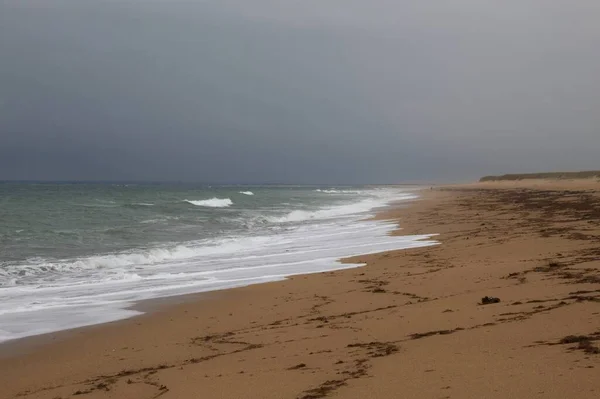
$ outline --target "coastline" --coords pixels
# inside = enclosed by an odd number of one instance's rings
[[[341,271],[366,266],[366,263],[345,261],[355,257],[369,254],[362,254],[349,257],[344,257],[337,260],[337,267],[328,270],[313,272],[294,273],[275,279],[226,288],[212,290],[171,295],[147,299],[135,300],[119,308],[126,312],[138,312],[129,316],[120,317],[113,320],[103,321],[86,325],[78,326],[11,339],[7,341],[0,341],[0,359],[16,356],[33,350],[50,342],[67,340],[74,334],[80,333],[88,329],[121,322],[136,318],[169,308],[175,305],[212,299],[220,295],[224,292],[254,285],[260,285],[288,280],[298,276]],[[416,194],[414,198],[393,200],[386,205],[372,209],[373,216],[362,219],[357,219],[357,222],[382,221],[393,224],[393,219],[380,218],[379,215],[390,210],[406,208],[420,199],[420,195]],[[426,187],[409,184],[411,192],[420,193],[424,191]],[[419,239],[414,241],[428,241],[435,233]],[[393,236],[397,228],[392,227],[389,234]],[[438,245],[433,239],[431,244],[424,245]]]
[[[599,233],[600,200],[597,182],[555,183],[551,185],[524,182],[496,185],[486,183],[424,190],[421,200],[380,212],[376,218],[399,221],[401,227],[394,235],[439,233],[440,245],[357,256],[343,261],[368,264],[364,267],[291,277],[286,280],[187,296],[182,303],[159,304],[152,312],[126,320],[50,334],[28,351],[0,358],[0,382],[5,387],[0,397],[67,398],[79,392],[89,397],[150,398],[159,395],[166,397],[221,397],[389,397],[395,391],[406,397],[596,397],[600,391],[596,368],[600,367],[600,356],[559,341],[569,335],[588,335],[592,349],[596,332],[600,335],[600,264],[593,240]],[[476,304],[485,295],[500,297],[501,303],[484,306]],[[562,217],[543,219],[549,211]],[[541,189],[559,191],[538,195]]]
[[[323,272],[356,267],[338,262],[340,258],[407,247],[430,245],[426,241],[418,242],[422,237],[390,237],[394,224],[364,219],[393,202],[415,198],[414,189],[351,191],[326,190],[323,195],[310,188],[309,192],[321,206],[308,209],[296,209],[292,206],[278,211],[278,216],[267,216],[269,211],[258,206],[256,215],[242,217],[218,216],[242,227],[243,232],[220,231],[217,238],[162,246],[158,244],[139,250],[55,261],[40,259],[32,264],[7,268],[8,275],[31,275],[29,283],[33,289],[22,288],[20,279],[8,279],[8,289],[0,290],[3,307],[0,311],[0,343],[8,341],[126,319],[140,315],[138,309],[153,303],[163,303],[165,298],[222,290],[273,281],[280,281],[290,276]],[[45,266],[36,267],[37,263],[48,263],[51,270],[74,269],[72,279],[56,284],[52,282],[52,272],[48,272],[50,284],[46,285]],[[233,213],[242,215],[249,204],[243,205]],[[255,223],[268,225],[264,228],[252,228]]]

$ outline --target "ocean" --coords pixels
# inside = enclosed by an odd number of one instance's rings
[[[364,220],[377,209],[396,201],[405,201],[417,198],[419,188],[377,187],[224,186],[168,184],[1,183],[0,188],[0,341],[121,319],[140,314],[129,306],[141,300],[230,288],[283,279],[287,276],[358,267],[338,262],[341,257],[436,244],[429,236],[389,236],[396,226],[389,222]]]

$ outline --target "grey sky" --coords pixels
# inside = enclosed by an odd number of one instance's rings
[[[483,174],[528,171],[600,169],[600,3],[596,0],[563,1],[553,0],[442,0],[436,1],[388,0],[0,0],[0,179],[183,180],[225,182],[368,183],[476,178]]]

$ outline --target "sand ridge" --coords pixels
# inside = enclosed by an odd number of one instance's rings
[[[29,351],[0,358],[0,397],[45,398],[295,398],[310,399],[328,397],[361,398],[531,398],[597,398],[600,394],[600,202],[600,184],[590,181],[542,183],[506,182],[437,188],[423,191],[423,197],[409,206],[382,212],[378,217],[393,220],[403,227],[394,234],[438,234],[439,246],[354,257],[346,261],[367,263],[367,267],[296,277],[284,281],[201,295],[134,319],[49,335]],[[483,305],[480,300],[486,296],[498,297],[501,302]]]

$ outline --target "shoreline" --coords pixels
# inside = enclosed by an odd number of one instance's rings
[[[69,336],[10,358],[0,358],[0,381],[6,389],[0,397],[65,398],[84,393],[90,398],[196,397],[200,388],[204,397],[308,398],[335,397],[390,397],[394,392],[406,397],[432,398],[449,397],[597,397],[600,387],[597,377],[600,355],[594,353],[600,334],[600,253],[595,242],[600,235],[600,184],[593,182],[536,186],[519,184],[453,186],[423,191],[423,198],[405,207],[383,210],[376,218],[397,221],[400,225],[393,235],[439,233],[437,246],[397,250],[348,258],[343,261],[365,263],[365,267],[292,277],[285,280],[208,293],[216,295],[157,308],[154,312],[125,320],[70,331]],[[499,304],[479,305],[482,296],[500,297]],[[565,336],[587,337],[563,343]]]
[[[347,260],[361,256],[371,255],[376,253],[368,253],[336,259],[337,267],[322,271],[290,274],[268,281],[261,281],[244,285],[197,292],[193,292],[133,301],[117,308],[125,312],[130,311],[139,313],[121,317],[113,320],[105,321],[20,337],[0,342],[0,359],[17,356],[44,345],[49,342],[66,340],[74,334],[78,334],[88,329],[127,321],[150,315],[155,312],[167,310],[173,306],[209,299],[213,299],[216,295],[241,288],[279,282],[289,280],[299,276],[335,272],[367,266],[363,263],[348,262]],[[370,211],[373,215],[356,221],[356,223],[376,221],[394,223],[393,219],[378,218],[382,213],[408,207],[421,199],[419,193],[424,192],[424,187],[412,187],[418,197],[405,200],[393,200],[384,206],[375,208]],[[414,241],[423,241],[428,240],[436,234],[432,234]],[[397,226],[389,230],[389,235],[393,236],[398,229]],[[423,246],[440,244],[435,242]],[[400,251],[408,248],[396,249]]]

